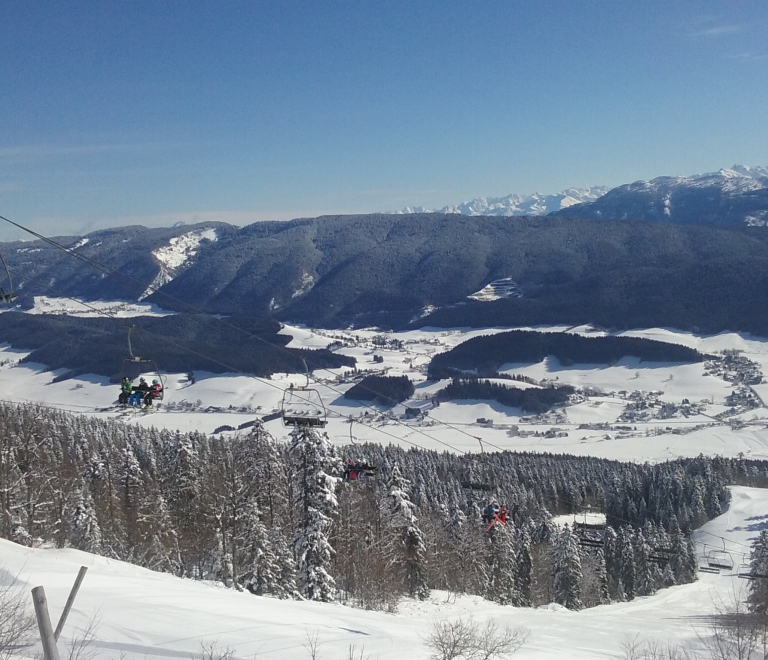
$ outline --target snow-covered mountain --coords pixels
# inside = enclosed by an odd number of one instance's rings
[[[473,216],[520,216],[557,214],[572,217],[603,219],[640,219],[699,224],[734,224],[761,225],[768,223],[768,206],[763,206],[764,195],[758,194],[757,205],[746,200],[746,207],[735,215],[728,202],[733,198],[752,195],[768,188],[768,166],[734,165],[718,171],[689,176],[663,176],[647,181],[639,181],[610,189],[604,186],[570,188],[559,193],[546,195],[538,193],[530,195],[511,194],[505,197],[493,198],[480,197],[457,205],[448,205],[440,209],[432,209],[419,206],[408,206],[399,213],[446,213]],[[703,192],[690,211],[694,217],[688,218],[690,200],[686,200],[686,206],[681,209],[684,220],[679,219],[677,209],[672,209],[673,197],[681,197],[688,190]],[[727,198],[725,210],[717,207],[723,205],[723,197]]]
[[[495,198],[479,198],[457,205],[448,205],[441,209],[429,209],[422,207],[407,207],[400,212],[404,214],[437,212],[476,216],[480,215],[491,216],[515,216],[544,215],[579,204],[596,200],[608,191],[608,187],[598,186],[582,188],[570,188],[559,193],[546,195],[538,193],[527,195],[511,194],[505,197]]]
[[[730,168],[695,176],[663,176],[647,181],[639,181],[614,188],[599,199],[556,211],[556,215],[576,218],[606,220],[641,220],[670,223],[710,225],[749,226],[768,226],[768,167],[753,167],[735,165]]]

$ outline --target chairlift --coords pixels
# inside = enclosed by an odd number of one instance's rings
[[[701,557],[698,562],[698,571],[700,572],[714,574],[720,574],[720,569],[716,567],[710,565],[706,557]]]
[[[732,570],[734,567],[734,562],[730,553],[725,550],[725,540],[723,540],[723,550],[713,549],[707,552],[706,559],[709,566],[713,568],[728,570]]]
[[[19,297],[17,293],[14,293],[11,275],[10,271],[1,253],[0,254],[0,261],[6,273],[8,282],[8,291],[6,291],[0,286],[0,303],[5,304],[11,304]]]
[[[346,483],[353,483],[365,480],[367,478],[376,477],[378,468],[377,466],[371,465],[364,461],[349,459],[343,475],[343,481]],[[355,419],[349,418],[350,428],[349,432],[351,445],[356,446],[358,444],[354,439],[352,428]]]
[[[471,464],[464,471],[460,480],[460,484],[463,489],[467,490],[470,494],[476,491],[482,493],[486,493],[495,490],[494,485],[485,480],[477,480],[473,478],[473,473],[477,471],[478,465],[477,461],[472,459]],[[476,438],[480,444],[481,454],[484,454],[484,450],[481,438]],[[473,471],[473,467],[476,469]]]
[[[296,386],[292,384],[284,392],[281,404],[282,419],[284,427],[325,427],[327,423],[327,413],[321,397],[317,390],[309,387],[309,373],[305,360],[304,363],[306,374],[306,386]]]
[[[651,562],[660,566],[665,565],[669,562],[674,554],[674,550],[666,547],[652,547],[648,558]]]
[[[166,378],[160,374],[156,362],[153,360],[133,355],[131,340],[131,332],[135,325],[130,325],[128,329],[128,349],[130,357],[123,359],[120,379],[128,378],[131,382],[137,378],[144,376],[149,376],[152,380],[156,380],[160,383],[161,388],[154,398],[157,401],[163,401],[166,386]]]

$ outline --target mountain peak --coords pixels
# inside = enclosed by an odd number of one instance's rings
[[[448,205],[440,209],[428,209],[420,206],[416,207],[407,207],[399,213],[426,213],[433,212],[447,214],[458,214],[472,216],[484,215],[489,216],[512,216],[545,215],[574,205],[596,200],[608,191],[608,187],[600,186],[572,188],[554,194],[547,194],[535,193],[529,195],[511,194],[504,197],[480,197],[455,205]]]

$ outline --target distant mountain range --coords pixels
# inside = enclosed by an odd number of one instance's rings
[[[560,215],[564,217],[600,220],[639,220],[685,224],[763,226],[768,224],[768,167],[735,166],[703,175],[663,177],[623,185],[610,190],[605,187],[572,188],[553,195],[534,194],[525,196],[514,194],[498,198],[477,198],[469,202],[431,210],[420,207],[407,207],[402,213],[434,213],[483,216]]]
[[[544,195],[537,193],[530,195],[522,195],[512,194],[505,197],[495,198],[479,198],[457,205],[450,205],[440,209],[429,210],[423,207],[407,207],[400,212],[404,214],[436,212],[446,214],[458,214],[472,216],[513,216],[546,215],[581,203],[593,201],[607,193],[609,189],[601,186],[581,188],[571,188],[556,194]]]
[[[68,253],[41,241],[5,243],[0,248],[14,278],[21,308],[32,307],[35,296],[76,297],[87,300],[143,300],[174,311],[268,318],[323,327],[374,326],[400,328],[413,324],[441,327],[587,323],[616,328],[664,326],[712,332],[728,329],[768,334],[768,168],[737,167],[696,177],[666,177],[620,186],[592,201],[575,204],[547,216],[471,217],[454,212],[333,216],[278,222],[260,222],[242,228],[218,222],[158,229],[131,226],[60,238]]]

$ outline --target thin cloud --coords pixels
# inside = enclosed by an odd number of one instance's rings
[[[737,24],[722,24],[697,29],[689,33],[689,36],[703,38],[715,38],[737,34],[744,32],[745,26]]]
[[[138,153],[160,149],[168,149],[174,145],[160,145],[156,143],[136,143],[132,144],[113,144],[69,146],[55,145],[21,145],[6,147],[0,147],[0,160],[7,162],[26,162],[102,154],[123,153]]]
[[[751,61],[762,61],[768,58],[768,54],[758,54],[747,52],[740,52],[742,53],[737,53],[726,56],[726,59],[732,60]]]

